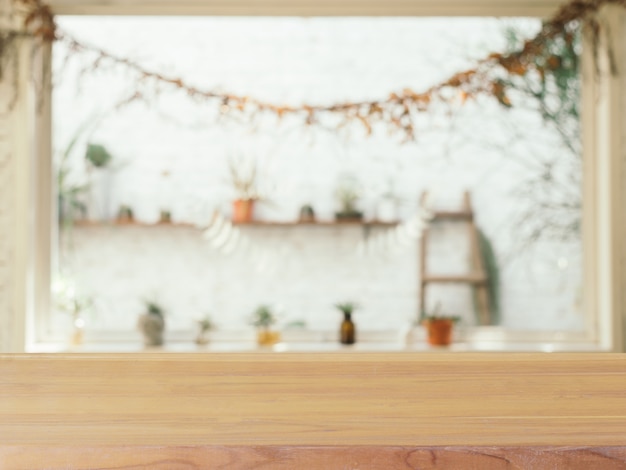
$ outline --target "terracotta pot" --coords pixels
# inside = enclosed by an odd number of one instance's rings
[[[423,323],[427,329],[428,337],[428,344],[435,346],[446,346],[450,344],[452,340],[452,333],[454,322],[453,320],[445,319],[439,319],[435,320],[428,320]]]
[[[233,210],[232,221],[236,223],[246,223],[251,222],[253,219],[254,199],[239,199],[234,201],[233,202]]]
[[[281,341],[281,335],[279,331],[276,331],[264,329],[257,330],[257,344],[260,346],[271,346]]]

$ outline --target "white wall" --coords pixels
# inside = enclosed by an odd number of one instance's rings
[[[228,213],[232,192],[227,182],[226,157],[235,153],[262,160],[263,180],[275,205],[263,208],[260,217],[273,220],[293,220],[301,204],[312,201],[320,218],[333,218],[336,179],[343,173],[355,174],[365,187],[364,210],[371,215],[389,178],[404,202],[400,209],[405,217],[414,211],[421,190],[430,190],[436,207],[459,205],[463,189],[471,189],[478,223],[491,238],[502,262],[502,323],[514,329],[581,329],[583,324],[579,306],[581,264],[578,246],[544,246],[534,255],[503,263],[516,244],[512,221],[521,204],[511,195],[516,183],[528,175],[516,155],[534,157],[547,149],[559,151],[539,120],[521,109],[507,112],[485,99],[469,103],[450,120],[445,114],[424,117],[417,142],[401,145],[383,132],[367,140],[356,127],[349,135],[300,128],[293,123],[262,122],[259,133],[233,123],[217,123],[210,110],[189,104],[180,96],[164,94],[157,106],[133,105],[103,121],[92,138],[105,144],[115,156],[117,164],[105,216],[111,216],[120,203],[132,204],[140,221],[155,221],[160,208],[172,209],[175,219],[201,224],[214,208]],[[278,263],[272,272],[253,269],[243,252],[229,257],[216,252],[191,228],[76,228],[70,266],[84,292],[99,297],[100,312],[92,322],[100,328],[133,328],[141,298],[157,293],[171,313],[171,324],[179,329],[189,325],[193,317],[210,310],[223,328],[245,328],[245,316],[260,302],[279,304],[284,310],[284,320],[305,319],[311,328],[333,328],[338,318],[331,305],[336,301],[355,300],[363,306],[358,318],[364,329],[398,328],[417,312],[417,244],[375,256],[358,256],[355,247],[362,234],[357,228],[246,228],[244,233],[252,243],[275,255]],[[129,51],[151,66],[165,65],[168,73],[187,77],[205,88],[217,87],[278,102],[331,102],[380,96],[407,86],[422,90],[498,46],[501,25],[496,22],[433,20],[427,24],[415,19],[349,19],[339,25],[339,19],[190,19],[183,29],[166,40],[160,32],[172,25],[165,19],[134,25],[131,19],[66,19],[61,22],[88,40],[114,50]],[[60,149],[81,122],[95,111],[109,108],[119,94],[128,90],[128,78],[101,76],[82,82],[80,96],[70,74],[59,80],[55,98],[55,146]],[[461,272],[467,268],[464,230],[456,225],[433,226],[432,271]],[[468,325],[473,322],[471,298],[466,287],[444,287],[431,291],[430,304],[440,298],[448,312],[462,315]],[[526,138],[514,141],[503,127],[524,128]],[[104,82],[114,91],[104,92]]]

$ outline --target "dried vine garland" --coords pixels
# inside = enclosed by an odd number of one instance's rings
[[[553,17],[544,23],[542,29],[534,38],[527,40],[519,50],[510,54],[493,53],[478,61],[473,68],[455,74],[444,81],[422,92],[407,89],[391,94],[386,99],[341,103],[325,106],[306,105],[292,106],[267,103],[251,97],[201,89],[188,83],[181,78],[173,77],[148,69],[129,59],[111,54],[98,47],[87,45],[57,28],[51,8],[40,0],[13,0],[14,4],[25,12],[24,27],[31,36],[43,42],[59,41],[64,43],[72,54],[91,54],[93,58],[91,65],[93,69],[104,66],[123,66],[138,75],[137,90],[124,103],[141,99],[146,88],[158,91],[164,87],[182,91],[195,101],[205,101],[217,106],[222,115],[243,117],[252,120],[257,116],[270,113],[280,118],[284,116],[297,116],[307,125],[319,124],[325,116],[333,117],[338,128],[355,122],[361,124],[369,135],[376,123],[387,124],[391,130],[400,132],[407,139],[415,138],[415,120],[417,115],[428,111],[433,103],[455,104],[482,94],[492,96],[504,106],[511,106],[506,86],[494,71],[500,70],[513,75],[537,74],[542,77],[559,66],[561,58],[550,55],[546,43],[560,36],[572,42],[575,29],[584,23],[588,25],[596,51],[599,42],[600,26],[596,16],[601,7],[608,5],[626,6],[626,0],[574,0],[560,8]],[[5,48],[0,47],[0,59]]]

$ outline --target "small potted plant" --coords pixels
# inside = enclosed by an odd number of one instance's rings
[[[163,345],[163,337],[165,328],[164,309],[156,302],[148,300],[144,302],[146,311],[139,316],[138,327],[142,334],[144,339],[144,346],[149,347],[155,347]]]
[[[337,187],[336,192],[336,196],[339,202],[340,206],[339,210],[335,214],[336,220],[340,222],[361,221],[363,218],[363,213],[357,209],[357,204],[361,194],[360,187],[356,179],[352,178],[344,178]]]
[[[87,211],[86,196],[90,188],[89,184],[78,184],[69,182],[70,176],[70,171],[66,160],[61,161],[61,165],[57,171],[58,205],[58,220],[62,228],[68,228],[72,226],[75,220],[85,219],[87,216]]]
[[[357,305],[351,302],[337,303],[335,306],[343,315],[343,319],[340,328],[340,343],[348,345],[356,343],[356,329],[352,319],[352,313],[357,307]]]
[[[198,326],[198,334],[194,342],[199,346],[203,346],[209,343],[209,339],[208,335],[211,331],[215,329],[215,325],[210,316],[207,314],[202,318],[196,321]]]
[[[247,168],[243,161],[235,162],[232,158],[229,162],[229,166],[231,182],[236,192],[236,197],[233,203],[233,208],[232,221],[235,223],[248,223],[252,221],[254,217],[254,209],[255,201],[260,199],[257,186],[257,168],[254,162]]]
[[[112,158],[111,154],[108,151],[103,145],[91,143],[87,143],[87,149],[85,155],[86,160],[95,168],[104,168],[111,162]]]
[[[131,207],[127,205],[121,205],[118,211],[117,219],[117,223],[122,224],[130,224],[134,222],[134,216],[133,211]]]
[[[172,220],[171,211],[169,210],[162,209],[160,212],[159,223],[162,224],[171,224]]]
[[[440,313],[441,309],[439,302],[431,315],[423,314],[422,323],[427,330],[428,343],[433,346],[448,346],[452,341],[452,333],[454,324],[459,321],[459,317],[443,315]]]
[[[299,216],[299,222],[304,223],[315,223],[316,219],[315,212],[312,206],[308,204],[305,204],[307,205],[303,205],[300,209]]]
[[[277,323],[277,318],[270,307],[266,305],[260,305],[253,313],[251,324],[257,328],[257,344],[260,346],[272,346],[280,341],[280,332],[272,329],[272,327]]]
[[[71,280],[60,277],[53,284],[53,292],[58,309],[71,315],[73,330],[70,339],[71,346],[80,346],[84,341],[85,313],[92,311],[94,304],[92,297],[79,296],[76,292],[76,286]]]
[[[109,220],[111,216],[110,200],[113,181],[113,172],[111,166],[112,156],[106,148],[100,144],[88,142],[85,157],[90,184],[89,213],[91,219],[98,221]]]

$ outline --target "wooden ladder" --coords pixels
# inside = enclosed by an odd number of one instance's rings
[[[463,208],[459,211],[438,211],[432,212],[431,222],[447,220],[466,222],[470,239],[471,261],[471,272],[464,275],[429,275],[427,269],[427,253],[429,233],[428,227],[423,228],[420,246],[420,277],[421,281],[420,296],[420,313],[426,311],[426,289],[428,285],[433,283],[446,284],[469,284],[474,290],[476,296],[478,311],[477,319],[480,325],[490,325],[492,318],[488,288],[488,280],[481,252],[479,234],[478,229],[474,221],[474,216],[471,204],[469,192],[465,191],[463,198]],[[420,200],[421,207],[425,204],[428,192],[423,192]]]

